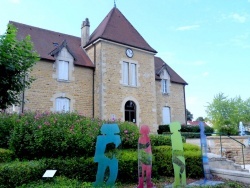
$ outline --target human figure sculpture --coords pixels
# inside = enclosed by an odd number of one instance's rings
[[[94,162],[98,162],[98,167],[96,176],[96,180],[93,184],[94,187],[104,187],[105,185],[104,180],[104,176],[106,168],[109,168],[109,177],[106,183],[106,186],[113,186],[116,180],[118,172],[118,160],[116,159],[114,153],[111,158],[108,158],[105,154],[105,152],[107,144],[114,143],[116,149],[120,144],[121,142],[120,135],[115,135],[120,132],[119,128],[117,124],[103,124],[101,128],[101,133],[102,135],[97,136],[96,149],[95,151]]]
[[[153,187],[153,183],[151,182],[152,164],[152,153],[150,139],[148,135],[150,131],[149,127],[146,125],[142,125],[140,128],[140,132],[141,136],[139,137],[138,144],[138,175],[139,177],[138,188],[143,188],[144,186],[144,176],[146,172],[146,182],[147,188],[151,188]]]
[[[207,180],[211,180],[212,178],[212,176],[210,172],[209,164],[209,160],[207,154],[207,145],[206,136],[204,130],[205,132],[204,124],[201,120],[199,123],[200,131],[200,141],[202,153],[202,160],[203,164],[204,174],[205,181]]]
[[[181,126],[179,122],[174,122],[170,124],[170,132],[172,133],[171,137],[172,147],[172,161],[174,169],[174,182],[172,185],[172,187],[176,188],[181,187],[185,187],[186,185],[186,178],[185,161],[183,149],[182,137],[179,131],[181,128]]]

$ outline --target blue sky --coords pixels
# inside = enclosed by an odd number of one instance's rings
[[[168,64],[189,84],[186,88],[186,97],[187,109],[193,113],[195,119],[200,116],[206,117],[205,109],[208,103],[212,101],[215,95],[221,92],[230,98],[240,96],[244,99],[249,98],[250,66],[250,0],[140,0],[116,0],[117,7],[152,47],[158,51],[157,56],[161,57]],[[45,0],[41,1],[27,0],[1,0],[0,13],[0,34],[4,33],[9,20],[64,33],[80,37],[80,27],[83,20],[87,17],[89,18],[92,32],[114,6],[114,0]]]

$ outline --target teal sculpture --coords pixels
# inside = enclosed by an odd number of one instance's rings
[[[202,154],[202,158],[204,173],[204,179],[205,177],[204,181],[209,180],[213,179],[212,178],[212,176],[210,172],[209,164],[209,160],[207,154],[207,145],[206,136],[204,130],[205,130],[204,125],[204,123],[200,121],[199,123],[200,131],[200,139]]]
[[[186,176],[185,161],[183,149],[182,137],[180,132],[181,126],[179,122],[172,122],[174,123],[170,123],[170,131],[172,134],[171,133],[172,151],[172,160],[174,171],[174,182],[172,185],[173,188],[186,187]]]
[[[103,187],[107,186],[110,187],[114,186],[117,177],[118,171],[118,160],[115,156],[115,154],[112,154],[111,158],[110,158],[105,155],[105,151],[108,144],[114,143],[115,144],[115,148],[117,148],[121,143],[120,135],[116,135],[121,132],[120,131],[118,125],[116,124],[103,124],[101,128],[101,133],[102,135],[97,136],[96,148],[95,152],[94,161],[98,163],[98,167],[96,176],[96,180],[93,184],[94,187]],[[109,168],[109,177],[105,184],[104,180],[104,175],[107,168]]]

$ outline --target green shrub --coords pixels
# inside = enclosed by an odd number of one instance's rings
[[[190,144],[183,144],[184,152],[186,167],[186,173],[187,177],[192,178],[199,178],[203,177],[202,159],[201,152],[198,146],[193,146]],[[163,176],[168,176],[172,177],[174,176],[174,172],[172,162],[172,151],[171,146],[158,146],[153,149],[153,154],[155,158],[155,160],[153,164],[153,168],[156,168],[157,170],[158,175]]]
[[[14,154],[11,150],[5,149],[0,148],[0,163],[7,162],[9,162],[13,160],[14,158]]]
[[[11,135],[9,141],[9,148],[21,159],[37,159],[45,157],[47,158],[68,157],[82,157],[80,156],[88,157],[93,156],[95,149],[97,136],[100,135],[100,128],[105,122],[98,119],[93,119],[82,116],[76,113],[65,113],[61,114],[57,113],[51,113],[47,112],[43,113],[38,112],[34,113],[28,112],[20,116],[13,125],[13,131],[11,131]],[[139,133],[138,127],[134,124],[130,122],[117,122],[120,129],[120,134],[122,142],[121,147],[124,148],[137,148]]]
[[[120,131],[120,135],[122,142],[122,146],[120,146],[124,149],[128,149],[132,148],[137,149],[139,134],[139,128],[134,123],[130,122],[117,122],[119,126]]]
[[[181,129],[180,131],[183,137],[184,136],[186,138],[200,138],[200,130],[199,125],[181,125]],[[159,125],[158,132],[158,134],[170,134],[170,130],[169,125]],[[208,136],[212,136],[210,135],[214,132],[213,128],[209,127],[210,126],[205,126],[205,134]]]
[[[153,147],[158,146],[168,145],[169,147],[171,144],[171,136],[167,135],[159,135],[154,134],[150,135],[150,138],[151,144]]]
[[[18,186],[32,181],[36,181],[42,178],[42,176],[45,171],[45,169],[43,165],[39,161],[35,161],[23,162],[15,161],[15,162],[3,164],[0,167],[0,187],[10,188]]]
[[[14,114],[0,113],[0,148],[3,148],[8,149],[9,146],[8,143],[10,136],[11,132],[16,124],[18,123],[19,116],[16,114]]]

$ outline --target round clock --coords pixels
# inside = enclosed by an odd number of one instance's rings
[[[127,50],[126,48],[126,54],[129,58],[133,57],[133,53],[132,49],[128,48]]]

